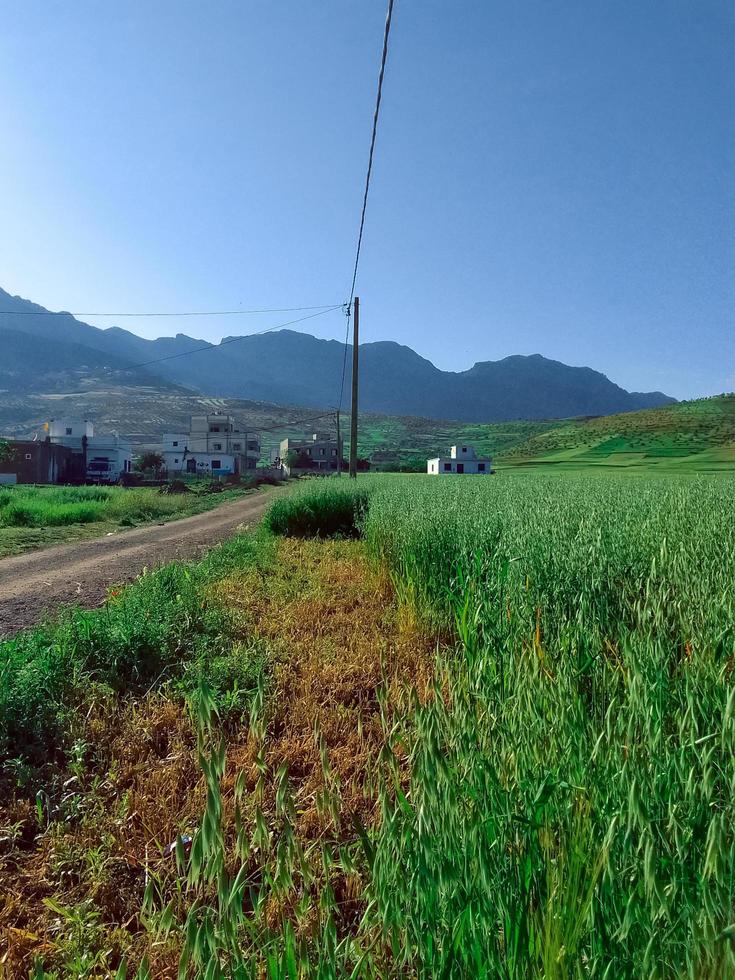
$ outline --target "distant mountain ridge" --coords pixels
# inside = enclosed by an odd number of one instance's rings
[[[233,397],[265,402],[323,408],[337,404],[344,345],[290,330],[226,339],[218,346],[181,334],[149,341],[118,327],[101,330],[64,313],[54,313],[0,289],[0,390],[65,390],[85,377],[129,384],[160,384],[164,389],[184,388],[213,397]],[[360,406],[363,411],[469,422],[491,422],[515,419],[545,419],[610,414],[660,406],[676,400],[660,392],[628,392],[591,367],[573,367],[539,355],[513,355],[497,361],[480,361],[464,372],[444,372],[410,348],[389,340],[360,345]],[[207,350],[190,356],[173,356],[203,346]],[[351,360],[349,356],[345,391],[349,391]]]

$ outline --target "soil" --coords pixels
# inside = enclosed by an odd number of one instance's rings
[[[105,600],[109,587],[127,582],[138,576],[144,568],[152,568],[171,560],[197,558],[216,544],[232,535],[241,525],[259,521],[272,499],[274,490],[227,503],[204,513],[170,522],[123,531],[100,538],[45,549],[0,560],[0,639],[36,624],[61,604],[72,604],[88,608],[99,605]]]

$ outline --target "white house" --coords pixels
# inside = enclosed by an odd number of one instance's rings
[[[235,474],[256,468],[260,455],[261,447],[259,435],[255,432],[238,429],[233,417],[216,412],[191,417],[189,432],[171,432],[163,435],[163,455],[165,467],[169,475],[180,473],[203,476],[213,476]]]
[[[492,470],[492,461],[490,457],[478,457],[472,445],[452,445],[450,452],[450,457],[438,457],[427,460],[427,473],[436,475],[445,474],[490,474]]]
[[[129,473],[132,468],[132,449],[131,444],[116,434],[104,436],[92,436],[87,440],[86,471],[87,480],[102,483],[116,483],[124,473]]]
[[[88,420],[70,419],[52,419],[43,427],[50,442],[67,447],[78,460],[75,464],[75,470],[88,481],[102,483],[117,483],[123,473],[131,472],[132,464],[132,448],[130,443],[116,434],[95,436],[93,423]]]

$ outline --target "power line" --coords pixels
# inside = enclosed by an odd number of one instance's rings
[[[370,185],[379,117],[382,98],[382,92],[392,18],[394,0],[388,0],[388,5],[385,22],[382,51],[375,106],[374,110],[370,146],[357,243],[352,279],[349,296],[346,306],[346,313],[347,321],[343,355],[339,403],[340,410],[343,400],[348,346],[349,342],[350,314],[356,286],[364,229],[368,197]]]
[[[15,315],[19,316],[32,315],[40,316],[105,317],[124,317],[128,318],[139,317],[184,317],[217,316],[250,315],[289,312],[298,312],[316,310],[330,310],[343,304],[324,304],[316,306],[305,306],[301,307],[236,310],[191,311],[173,312],[168,311],[150,312],[86,312],[54,311],[0,310],[0,315]]]
[[[281,430],[299,424],[306,422],[316,421],[327,417],[334,418],[334,411],[329,411],[314,416],[304,417],[287,421],[268,427],[255,427],[251,430],[258,433],[265,432],[272,432]]]
[[[223,340],[219,345],[212,345],[204,346],[187,351],[180,352],[144,362],[127,365],[126,370],[141,367],[182,356],[203,351],[215,350],[224,345],[243,340],[249,337],[260,336],[268,333],[324,314],[341,308],[342,304],[337,304],[312,314],[276,325],[269,328],[240,337],[236,337]],[[334,409],[319,415],[306,418],[301,418],[286,422],[274,427],[254,430],[255,431],[271,431],[308,421],[314,421],[326,417],[334,416]],[[44,419],[37,422],[23,423],[28,428],[43,424]]]
[[[306,316],[290,320],[273,326],[266,329],[241,336],[224,339],[218,344],[207,345],[175,353],[143,362],[128,365],[128,368],[138,368],[180,357],[200,352],[217,350],[225,345],[253,337],[260,336],[279,329],[317,317],[341,308],[341,303]]]
[[[350,305],[347,305],[345,312],[347,320],[346,325],[345,341],[343,347],[343,359],[341,376],[340,393],[338,404],[338,411],[342,408],[346,370],[347,354],[349,343],[350,319]]]
[[[394,0],[388,0],[388,6],[385,24],[381,61],[373,120],[370,148],[359,230],[354,268],[349,301],[351,305],[354,294],[358,270],[365,220],[367,203],[371,177],[378,122],[381,104],[383,83],[388,50],[388,44],[393,12]]]

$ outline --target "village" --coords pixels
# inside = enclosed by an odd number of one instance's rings
[[[130,440],[117,433],[97,435],[93,420],[69,418],[51,419],[43,423],[30,439],[0,438],[0,485],[28,484],[49,485],[110,484],[135,485],[146,471],[160,480],[191,480],[230,481],[249,476],[266,476],[277,479],[309,475],[323,476],[340,475],[346,468],[343,439],[319,431],[306,434],[299,438],[286,437],[264,455],[261,433],[243,428],[233,416],[219,412],[191,415],[189,429],[162,433],[160,443],[136,455]],[[426,472],[431,475],[492,474],[492,459],[476,455],[473,445],[451,445],[449,455],[427,459]]]

